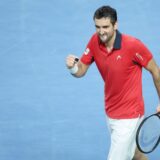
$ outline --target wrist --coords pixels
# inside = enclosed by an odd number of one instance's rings
[[[69,70],[71,74],[76,74],[78,71],[78,65],[76,64],[71,68]]]

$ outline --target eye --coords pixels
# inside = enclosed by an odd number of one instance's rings
[[[104,30],[105,29],[109,28],[109,26],[103,26]]]
[[[96,25],[95,26],[98,30],[100,27]]]

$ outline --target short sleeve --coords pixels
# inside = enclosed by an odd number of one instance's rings
[[[153,57],[152,54],[146,46],[139,40],[136,40],[138,41],[134,44],[136,45],[135,47],[136,49],[134,50],[133,59],[134,61],[143,67],[146,67],[148,63],[152,58]]]
[[[92,37],[87,45],[85,50],[80,59],[82,63],[87,64],[85,65],[89,65],[93,63],[94,61],[93,50],[94,40],[94,36],[92,36]]]

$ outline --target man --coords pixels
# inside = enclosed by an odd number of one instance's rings
[[[160,97],[160,73],[159,69],[154,60],[152,55],[145,45],[139,40],[128,35],[122,34],[118,31],[117,15],[116,10],[108,6],[103,6],[97,9],[93,17],[96,29],[96,33],[92,36],[87,46],[85,51],[79,61],[75,55],[69,55],[66,59],[66,66],[70,71],[72,75],[76,77],[80,77],[84,76],[88,69],[91,64],[95,62],[100,73],[104,81],[105,85],[104,89],[105,91],[105,109],[107,116],[107,120],[111,136],[111,144],[108,156],[108,160],[146,160],[147,158],[143,154],[139,152],[136,148],[135,138],[136,130],[143,117],[144,113],[144,103],[142,93],[142,67],[148,70],[151,74],[159,97]],[[160,106],[157,107],[157,112],[160,112]]]

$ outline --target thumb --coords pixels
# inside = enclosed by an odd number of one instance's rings
[[[158,114],[159,112],[160,114],[160,104],[159,104],[156,110]]]

